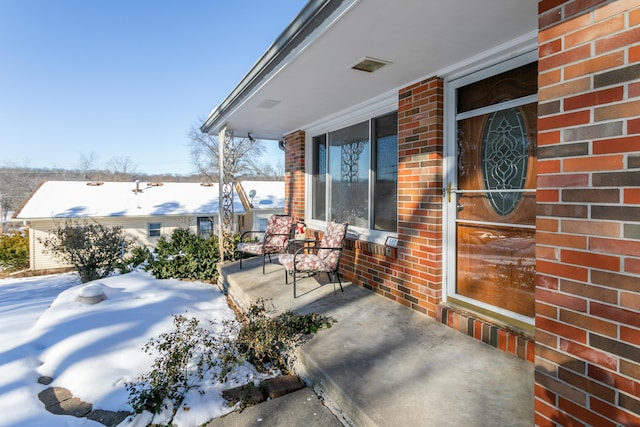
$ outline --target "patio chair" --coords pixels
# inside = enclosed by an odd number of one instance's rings
[[[237,246],[236,250],[240,253],[240,269],[242,269],[242,253],[245,253],[262,257],[262,266],[263,274],[265,274],[265,258],[269,256],[269,261],[272,262],[271,255],[281,253],[285,251],[289,240],[292,235],[294,222],[292,216],[274,214],[268,219],[265,231],[247,231],[243,233],[240,238],[241,242]],[[244,242],[247,235],[251,235],[255,237],[256,234],[264,234],[262,241],[254,241]]]
[[[285,268],[285,280],[288,285],[288,276],[293,275],[293,287],[294,299],[297,295],[296,286],[298,273],[313,273],[326,272],[330,280],[332,280],[335,287],[335,280],[339,283],[341,291],[344,292],[340,279],[338,270],[348,223],[337,223],[333,221],[329,223],[321,241],[317,242],[315,246],[305,245],[301,248],[297,249],[294,253],[283,253],[278,256],[280,262]]]

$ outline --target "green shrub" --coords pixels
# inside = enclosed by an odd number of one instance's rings
[[[144,268],[148,268],[149,264],[153,261],[153,254],[147,247],[141,246],[135,246],[129,253],[125,258],[125,259],[118,263],[117,270],[122,274],[130,272],[140,266]]]
[[[197,389],[209,371],[212,376],[211,380],[224,382],[237,365],[246,361],[253,364],[259,372],[264,372],[274,369],[287,372],[293,348],[301,343],[304,336],[314,333],[321,329],[332,325],[333,319],[314,314],[301,315],[288,311],[274,318],[269,317],[262,299],[248,309],[246,317],[241,326],[235,321],[223,322],[221,332],[214,334],[211,329],[200,326],[199,321],[194,318],[189,319],[181,315],[174,315],[175,331],[162,334],[145,345],[144,351],[150,354],[158,353],[150,372],[140,375],[137,382],[126,384],[129,395],[129,402],[136,414],[146,410],[155,413],[160,413],[166,406],[166,400],[172,401],[174,408],[178,408],[189,390]]]
[[[45,238],[42,242],[46,251],[51,253],[63,262],[70,265],[75,269],[83,283],[106,277],[116,270],[123,256],[135,241],[125,237],[121,227],[117,226],[111,227],[104,226],[96,222],[92,223],[75,223],[71,221],[59,226],[49,237]]]
[[[21,270],[29,267],[29,242],[28,237],[25,233],[17,232],[12,232],[12,233],[0,235],[0,270],[4,270],[8,272]]]
[[[218,251],[217,238],[213,237],[206,239],[184,228],[176,228],[168,239],[162,237],[158,240],[154,252],[154,257],[149,263],[147,269],[158,279],[170,278],[176,278],[194,280],[215,280],[217,276]]]
[[[236,342],[237,352],[246,360],[252,364],[261,372],[273,367],[287,372],[293,349],[302,342],[304,336],[316,333],[321,329],[330,327],[334,323],[333,319],[313,313],[305,315],[298,314],[289,310],[275,317],[269,317],[263,298],[259,300],[249,308],[245,314],[246,318],[239,332]]]

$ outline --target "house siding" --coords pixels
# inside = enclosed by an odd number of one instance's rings
[[[189,228],[193,233],[197,232],[196,217],[185,216],[165,217],[154,217],[122,218],[91,218],[103,226],[111,227],[118,226],[122,227],[124,235],[135,240],[135,245],[154,247],[158,239],[148,237],[147,227],[150,222],[162,222],[162,236],[169,237],[175,228]],[[58,226],[64,226],[64,219],[56,220],[49,219],[45,220],[32,220],[30,230],[30,250],[31,270],[42,270],[69,267],[58,260],[45,250],[43,242]]]
[[[570,425],[626,426],[640,425],[640,270],[640,201],[638,197],[640,181],[640,6],[637,1],[545,1],[539,2],[539,129],[537,249],[535,423],[541,426]]]

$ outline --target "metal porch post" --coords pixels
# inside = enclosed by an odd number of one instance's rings
[[[233,218],[234,214],[233,203],[233,160],[234,156],[233,131],[224,126],[220,131],[218,140],[219,156],[219,210],[218,214],[219,222],[219,246],[220,262],[224,263],[225,255],[229,254],[232,255],[234,250],[233,237]]]

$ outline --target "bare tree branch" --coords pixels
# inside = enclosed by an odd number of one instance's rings
[[[83,180],[92,180],[90,172],[95,170],[97,155],[93,151],[87,154],[85,153],[80,153],[79,164],[79,169],[82,173],[83,177]]]
[[[194,165],[200,173],[208,177],[211,181],[216,182],[218,179],[219,162],[218,149],[218,137],[201,132],[198,126],[194,125],[189,132],[191,158]],[[234,146],[233,148],[232,171],[234,177],[238,177],[249,175],[259,174],[261,167],[256,159],[260,159],[265,150],[263,142],[252,138],[234,138],[233,142]]]
[[[130,157],[115,156],[111,158],[107,164],[107,168],[112,172],[115,178],[125,180],[132,180],[134,175],[137,173],[137,167]]]

